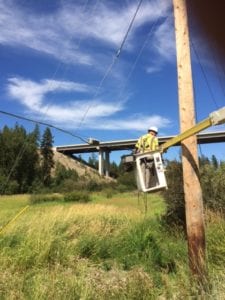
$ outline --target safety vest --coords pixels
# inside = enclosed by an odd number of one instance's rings
[[[158,139],[154,136],[153,135],[148,133],[141,137],[139,139],[135,146],[141,154],[142,153],[152,151],[154,151],[158,149]]]

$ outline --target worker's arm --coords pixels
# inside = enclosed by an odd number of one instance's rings
[[[150,150],[155,151],[159,149],[159,145],[158,138],[155,137],[153,141],[152,149]]]
[[[137,142],[135,146],[135,153],[137,153],[141,152],[141,151],[143,147],[143,137],[140,137]]]

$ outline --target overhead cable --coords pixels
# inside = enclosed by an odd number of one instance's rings
[[[143,41],[142,47],[141,47],[139,52],[133,64],[132,65],[130,70],[127,76],[126,75],[126,80],[124,85],[122,89],[122,91],[124,90],[135,69],[139,60],[141,56],[143,51],[147,44],[154,31],[154,29],[158,23],[160,18],[159,16],[154,22],[151,27],[144,42]],[[119,96],[123,93],[121,91]],[[167,16],[165,20],[168,18]]]
[[[125,35],[118,50],[117,50],[115,55],[113,58],[112,62],[106,71],[98,86],[96,91],[93,97],[95,98],[98,94],[106,78],[107,78],[120,55],[124,45],[127,39],[129,33],[132,27],[138,12],[140,8],[143,1],[144,0],[140,0],[137,7],[135,12],[129,25]],[[79,130],[84,121],[87,116],[87,115],[93,104],[90,104],[84,114],[76,130]]]
[[[214,52],[215,48],[213,50],[213,47],[211,47],[212,55],[213,59],[217,74],[218,80],[220,86],[224,97],[225,97],[225,89],[223,79],[221,77],[221,70],[223,71],[222,67],[220,71],[219,69],[219,66],[221,66],[219,63],[218,59],[216,58],[218,58],[218,54],[217,54]]]
[[[126,33],[123,39],[119,49],[118,50],[116,54],[116,57],[119,57],[120,54],[127,38],[129,33],[131,29],[133,24],[138,12],[143,1],[144,0],[140,0],[138,4],[137,8],[133,17],[130,23]]]
[[[199,64],[203,75],[208,88],[209,92],[214,103],[216,107],[216,108],[220,108],[219,107],[214,96],[214,94],[212,90],[207,77],[205,71],[203,67],[199,56],[197,52],[194,44],[192,40],[193,39],[190,39],[192,47],[194,51],[194,52]]]
[[[82,141],[86,143],[88,143],[89,142],[81,137],[81,136],[73,134],[72,132],[66,130],[61,128],[45,122],[39,121],[25,117],[12,113],[0,110],[0,113],[16,118],[31,122],[33,123],[42,125],[47,126],[51,128],[53,128],[59,131],[70,135],[81,140]]]

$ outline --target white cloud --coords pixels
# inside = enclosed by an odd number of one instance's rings
[[[146,68],[146,72],[149,74],[155,73],[160,71],[161,69],[161,65],[155,65],[157,64],[149,66]]]
[[[18,9],[18,6],[14,5],[12,0],[7,2],[2,0],[0,3],[0,25],[2,29],[0,33],[0,44],[9,45],[15,47],[27,47],[52,56],[62,61],[84,64],[92,64],[92,59],[89,54],[76,50],[74,43],[72,43],[72,35],[64,30],[62,25],[60,23],[60,19],[58,14],[54,14],[45,16],[41,16],[33,14],[29,14],[25,11]]]
[[[61,2],[62,6],[52,13],[42,15],[29,12],[18,5],[15,0],[8,1],[0,0],[0,24],[1,28],[0,35],[0,43],[6,45],[17,47],[27,47],[52,56],[64,62],[75,64],[92,65],[96,65],[96,57],[95,52],[86,46],[86,42],[94,40],[101,44],[108,45],[109,49],[115,51],[121,43],[136,9],[137,2],[131,2],[127,5],[113,5],[113,2],[99,2],[95,8],[89,5],[85,11],[83,6],[69,2]],[[130,49],[132,45],[135,45],[136,29],[147,23],[154,21],[159,17],[167,14],[170,6],[170,2],[166,0],[159,1],[143,2],[127,41],[125,49]],[[161,33],[158,31],[158,40],[163,33],[161,28]],[[159,49],[163,46],[164,40],[162,40]]]
[[[138,115],[132,115],[134,116],[130,116],[127,120],[113,120],[107,119],[107,122],[99,122],[101,123],[97,125],[94,123],[92,124],[92,128],[106,130],[128,130],[143,131],[147,131],[147,129],[150,125],[152,126],[156,126],[161,129],[166,127],[171,124],[170,120],[164,117],[157,115],[148,116],[142,115],[136,116]]]
[[[8,91],[10,96],[18,100],[27,107],[32,110],[37,110],[37,111],[41,110],[41,106],[43,105],[44,95],[51,92],[63,91],[84,92],[88,93],[92,92],[92,89],[86,85],[69,81],[58,81],[50,79],[44,80],[40,83],[37,83],[33,81],[15,77],[9,79]]]
[[[167,61],[170,61],[175,58],[175,38],[173,25],[172,18],[167,18],[157,29],[155,32],[154,37],[154,47],[159,55],[160,55],[160,57]]]
[[[29,110],[29,112],[44,118],[46,118],[54,122],[60,122],[64,123],[69,122],[76,123],[88,113],[87,120],[104,116],[105,117],[112,115],[123,109],[123,102],[109,102],[105,103],[100,100],[71,100],[68,102],[64,103],[63,99],[60,104],[51,104],[54,98],[49,96],[49,92],[78,92],[88,94],[93,91],[93,89],[83,84],[72,82],[49,80],[44,80],[39,83],[29,80],[14,77],[9,79],[7,89],[10,97],[17,100]]]
[[[148,62],[145,68],[146,73],[148,74],[152,74],[161,71],[165,64],[171,63],[175,62],[176,49],[175,48],[175,36],[174,32],[173,19],[170,12],[166,18],[155,30],[152,37],[152,42],[150,46],[154,53],[149,56]]]
[[[162,128],[166,126],[171,122],[167,119],[158,115],[148,116],[141,115],[129,116],[121,120],[115,117],[116,113],[126,111],[125,102],[117,101],[108,101],[106,102],[100,99],[94,99],[90,100],[90,95],[88,100],[75,100],[63,103],[63,99],[59,104],[52,103],[51,105],[48,97],[49,93],[64,92],[77,93],[75,92],[83,93],[88,96],[93,89],[85,85],[76,82],[56,81],[46,79],[39,83],[29,80],[14,77],[9,79],[7,88],[9,96],[17,101],[24,106],[31,117],[47,120],[53,124],[66,128],[70,128],[74,129],[82,123],[82,127],[85,128],[111,130],[145,130],[149,123]]]

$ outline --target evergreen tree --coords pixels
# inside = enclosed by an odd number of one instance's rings
[[[0,166],[2,175],[7,176],[7,174],[9,174],[11,166],[12,160],[12,154],[13,156],[11,144],[12,144],[12,133],[10,129],[6,126],[4,126],[0,136]]]
[[[119,168],[115,162],[114,161],[111,163],[110,164],[109,170],[110,168],[109,172],[111,177],[116,178],[119,176]]]
[[[51,170],[54,166],[54,160],[53,158],[54,154],[52,149],[53,143],[53,138],[50,129],[47,127],[44,132],[41,142],[41,150],[42,160],[41,167],[42,183],[43,181],[44,185],[49,186],[51,181]]]
[[[35,180],[39,180],[40,176],[40,157],[38,153],[39,144],[40,138],[40,134],[39,127],[37,124],[32,132],[30,133],[27,138],[27,146],[28,144],[27,151],[26,150],[28,157],[29,155],[29,159],[27,162],[27,175],[28,181],[27,179],[28,187],[30,187],[34,181]]]
[[[212,155],[211,159],[213,167],[215,168],[213,169],[218,169],[219,164],[217,159],[215,155]]]
[[[40,144],[40,131],[39,126],[40,125],[36,124],[34,129],[32,133],[31,132],[31,137],[34,142],[38,148]]]
[[[0,181],[1,189],[1,193],[22,193],[27,192],[30,188],[36,176],[36,172],[38,167],[38,157],[36,140],[32,136],[32,132],[31,134],[27,134],[25,129],[17,124],[16,123],[14,129],[9,129],[6,125],[0,133],[0,174],[1,176]]]
[[[210,161],[209,158],[203,155],[200,157],[199,158],[199,163],[200,167],[202,167],[206,165],[210,165]]]

